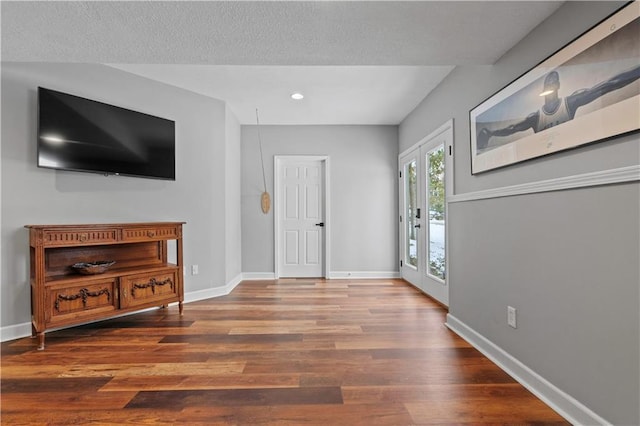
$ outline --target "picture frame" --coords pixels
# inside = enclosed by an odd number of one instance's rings
[[[470,111],[471,173],[476,174],[527,160],[634,132],[640,130],[640,9],[640,2],[631,2],[620,9],[497,92]]]

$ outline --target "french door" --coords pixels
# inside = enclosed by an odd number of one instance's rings
[[[401,275],[406,280],[443,304],[448,306],[446,227],[446,204],[448,171],[446,166],[453,163],[446,157],[451,153],[452,131],[443,131],[428,137],[410,151],[401,154],[399,159],[400,179],[399,193],[400,197],[400,235]],[[451,130],[450,126],[445,130]]]

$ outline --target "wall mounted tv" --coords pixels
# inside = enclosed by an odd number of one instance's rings
[[[122,175],[170,180],[175,180],[175,122],[170,120],[56,91],[38,87],[38,167],[98,173],[108,175]]]

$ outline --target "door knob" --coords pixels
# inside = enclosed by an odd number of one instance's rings
[[[414,224],[414,228],[421,228],[421,225],[420,224],[416,224],[415,226]]]
[[[324,222],[319,222],[321,223],[316,223],[315,226],[323,227],[325,226]]]

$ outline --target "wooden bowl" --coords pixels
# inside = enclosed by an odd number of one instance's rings
[[[98,262],[84,263],[86,262],[77,263],[71,266],[75,271],[79,273],[84,275],[88,275],[101,274],[107,271],[112,265],[116,263],[115,261],[96,261]]]

